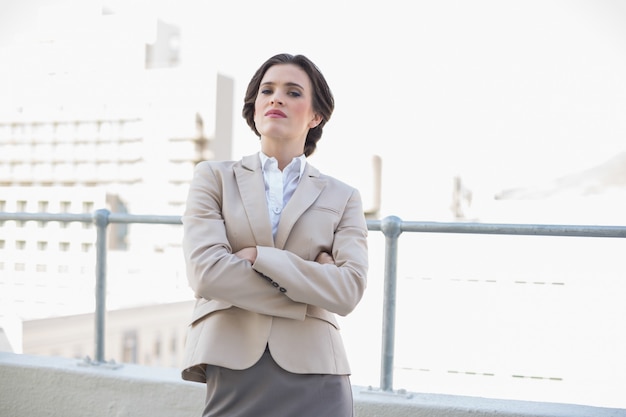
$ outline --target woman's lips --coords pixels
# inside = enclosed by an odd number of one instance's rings
[[[269,110],[269,111],[265,113],[265,116],[272,118],[286,118],[286,114],[279,110]]]

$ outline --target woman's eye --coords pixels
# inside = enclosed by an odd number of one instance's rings
[[[267,94],[271,94],[272,92],[272,90],[268,89],[262,89],[260,92],[260,94],[267,95]]]
[[[288,95],[291,95],[293,97],[300,97],[301,95],[301,93],[297,91],[292,91],[288,93],[290,94]]]

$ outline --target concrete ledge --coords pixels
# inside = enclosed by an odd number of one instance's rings
[[[38,415],[51,415],[69,417],[163,416],[200,417],[205,394],[204,385],[182,381],[177,369],[148,367],[126,364],[118,368],[85,364],[80,361],[63,358],[34,356],[0,352],[0,416],[27,417]],[[355,386],[353,390],[355,398],[355,417],[484,417],[626,417],[626,410],[590,407],[574,405],[500,400],[470,397],[412,393],[401,395],[381,392],[374,389]]]

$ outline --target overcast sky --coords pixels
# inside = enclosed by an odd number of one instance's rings
[[[251,75],[266,58],[280,52],[303,53],[317,63],[328,79],[336,99],[336,109],[312,162],[350,181],[349,167],[375,153],[383,159],[383,196],[388,206],[405,218],[424,217],[448,204],[453,175],[459,175],[477,195],[491,195],[502,189],[534,183],[593,166],[626,149],[626,2],[618,0],[428,1],[389,0],[385,2],[320,0],[313,2],[243,0],[239,1],[170,0],[134,1],[113,0],[105,2],[121,13],[133,14],[142,23],[156,16],[181,28],[181,64],[213,67],[235,79],[235,157],[258,150],[257,142],[239,115],[244,90]],[[18,26],[20,12],[4,1],[0,6],[1,36]],[[22,4],[42,4],[36,0],[26,0]],[[76,0],[56,1],[76,4]]]
[[[242,96],[251,74],[269,56],[279,52],[302,53],[314,60],[324,72],[336,96],[337,106],[313,161],[340,174],[343,160],[349,168],[352,160],[374,154],[383,156],[384,196],[396,212],[416,213],[415,207],[433,205],[435,212],[442,207],[427,200],[446,200],[451,191],[451,177],[458,174],[476,194],[491,195],[500,189],[535,183],[592,166],[626,149],[626,17],[626,2],[617,0],[431,1],[406,1],[402,0],[345,2],[326,0],[311,2],[275,1],[236,1],[222,2],[161,0],[160,17],[181,24],[183,61],[214,61],[219,70],[236,78],[236,130],[235,155],[256,151],[258,145],[238,115]]]

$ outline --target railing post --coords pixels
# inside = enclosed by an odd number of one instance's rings
[[[106,302],[106,266],[107,244],[106,234],[109,221],[110,212],[105,209],[99,209],[94,214],[93,221],[97,229],[96,252],[96,275],[95,296],[96,300],[95,319],[95,364],[101,364],[105,363],[104,356]]]
[[[402,231],[402,220],[398,217],[394,216],[390,216],[383,219],[381,223],[381,230],[385,237],[385,262],[384,285],[383,311],[381,365],[381,376],[380,387],[382,391],[393,391],[393,376],[395,329],[396,294],[397,272],[398,238]]]

